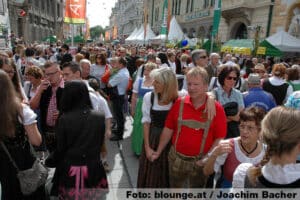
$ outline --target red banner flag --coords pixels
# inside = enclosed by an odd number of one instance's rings
[[[65,13],[64,23],[77,24],[81,24],[85,23],[86,13],[86,0],[66,0]]]

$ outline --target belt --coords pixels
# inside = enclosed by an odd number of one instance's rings
[[[192,161],[197,159],[198,160],[199,159],[197,154],[197,156],[187,156],[176,151],[175,152],[175,148],[172,146],[170,150],[171,152],[172,150],[174,154],[181,159],[187,161]]]

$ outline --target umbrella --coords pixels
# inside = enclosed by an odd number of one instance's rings
[[[119,44],[121,42],[117,39],[112,41],[113,45]]]
[[[57,41],[56,36],[55,35],[51,35],[43,39],[44,42],[47,42],[52,43]]]

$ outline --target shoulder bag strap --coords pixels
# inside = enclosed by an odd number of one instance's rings
[[[150,99],[151,105],[150,110],[152,110],[154,103],[154,92],[152,90]]]
[[[178,124],[176,138],[174,146],[175,153],[176,151],[176,147],[180,132],[181,132],[182,120],[182,115],[184,103],[184,99],[186,98],[182,97],[181,99],[179,113],[178,120]]]
[[[1,145],[3,149],[7,155],[9,159],[15,168],[16,168],[17,172],[19,172],[20,171],[15,162],[11,156],[8,150],[3,142],[1,140]]]

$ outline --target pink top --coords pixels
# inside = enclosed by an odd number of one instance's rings
[[[232,182],[233,178],[233,175],[235,170],[241,163],[237,158],[235,152],[235,145],[233,145],[233,149],[232,149],[231,153],[229,153],[227,158],[224,164],[223,171],[224,169],[224,175],[225,179],[231,182]],[[232,139],[230,139],[230,143],[234,144],[234,140]]]

